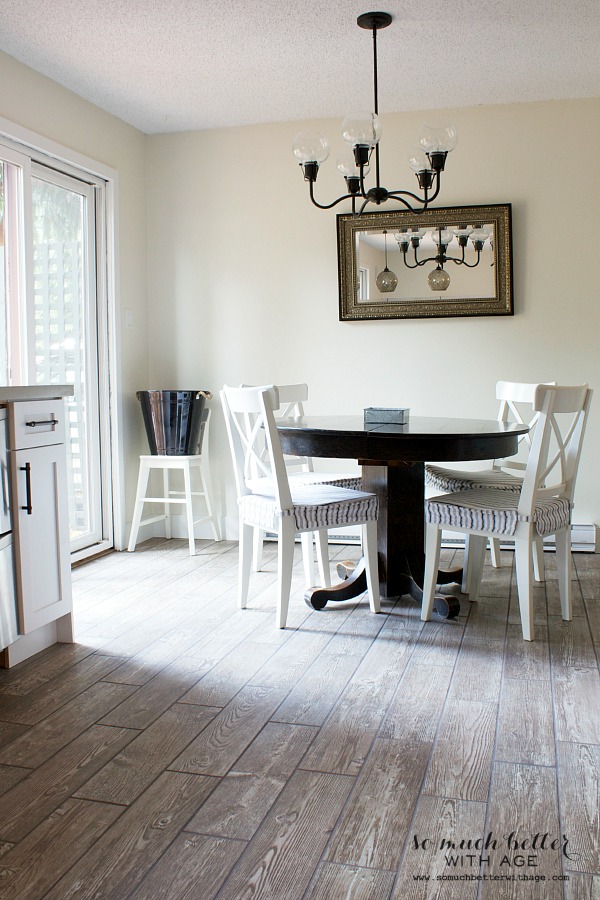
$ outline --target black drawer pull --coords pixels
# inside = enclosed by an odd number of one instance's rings
[[[53,429],[58,423],[58,419],[53,418],[49,420],[36,420],[26,421],[25,424],[28,427],[35,427],[43,425],[52,425]]]
[[[22,510],[26,510],[28,515],[32,515],[31,481],[31,465],[29,462],[19,468],[21,471],[25,471],[26,475],[26,505],[21,507]]]

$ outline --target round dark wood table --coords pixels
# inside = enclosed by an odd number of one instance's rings
[[[503,423],[493,420],[413,417],[404,425],[365,424],[360,416],[305,416],[277,422],[283,453],[299,456],[356,459],[362,468],[363,489],[377,494],[379,500],[378,543],[380,592],[383,599],[410,594],[417,600],[421,600],[425,561],[424,544],[425,462],[457,462],[494,459],[517,454],[519,437],[528,431],[527,426]],[[307,600],[315,609],[322,609],[329,600],[339,600],[358,595],[366,589],[366,580],[360,565],[347,581],[329,588],[315,588],[307,596]],[[440,573],[438,583],[460,582],[463,572],[457,569],[449,573]]]

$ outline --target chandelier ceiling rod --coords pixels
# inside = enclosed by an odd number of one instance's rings
[[[378,90],[378,69],[377,46],[377,31],[381,28],[387,27],[391,23],[392,19],[391,15],[387,14],[367,13],[358,17],[357,23],[361,28],[372,29],[373,51],[373,97],[374,111],[375,115],[379,115]],[[378,142],[375,147],[375,168],[376,186],[380,188],[380,167],[379,144]]]
[[[378,206],[390,199],[400,202],[410,211],[421,212],[438,196],[440,189],[440,177],[445,165],[448,152],[456,146],[457,137],[455,128],[450,125],[421,127],[419,147],[411,154],[410,164],[416,175],[422,196],[407,190],[395,190],[389,191],[381,186],[379,141],[381,136],[381,125],[379,119],[378,82],[377,31],[390,26],[393,17],[387,12],[370,12],[358,16],[357,23],[359,27],[372,31],[373,45],[373,77],[374,111],[367,115],[351,116],[344,120],[342,131],[344,139],[352,147],[352,158],[338,162],[338,169],[345,178],[348,192],[327,204],[319,203],[313,194],[320,164],[326,160],[329,154],[329,140],[319,132],[302,132],[297,135],[293,147],[293,152],[303,170],[304,178],[309,184],[309,195],[313,204],[321,209],[328,209],[349,198],[352,202],[352,213],[356,214],[356,199],[363,200],[358,212],[362,213],[368,204],[374,203]],[[368,190],[364,184],[373,150],[375,151],[375,186]]]

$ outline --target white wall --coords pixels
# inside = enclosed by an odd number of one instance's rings
[[[118,173],[119,230],[118,241],[118,321],[122,397],[124,413],[123,436],[125,455],[125,478],[129,510],[133,504],[140,446],[143,439],[143,426],[134,391],[148,386],[148,339],[146,285],[145,135],[5,54],[0,53],[0,115],[19,126],[115,169]],[[126,308],[132,311],[132,328],[126,330],[123,313]]]
[[[222,384],[307,381],[311,388],[310,412],[360,412],[368,405],[409,405],[415,414],[495,417],[494,387],[497,380],[586,382],[600,390],[600,310],[597,269],[599,174],[597,167],[579,163],[581,152],[600,145],[600,99],[457,109],[451,115],[459,130],[459,145],[449,158],[439,205],[513,203],[515,317],[339,322],[335,215],[344,208],[320,212],[308,202],[306,187],[289,147],[304,122],[148,137],[147,153],[148,271],[150,377],[151,387],[219,390]],[[382,183],[390,189],[410,187],[414,177],[405,161],[422,120],[420,113],[384,116]],[[574,520],[582,524],[600,520],[600,490],[594,462],[600,445],[600,399],[597,395],[584,452]],[[215,416],[215,454],[229,522],[236,521],[231,469],[220,416]],[[317,196],[329,201],[340,192],[340,177],[331,159],[319,173]],[[310,122],[334,139],[340,122]]]

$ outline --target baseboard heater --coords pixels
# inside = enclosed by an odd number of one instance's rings
[[[598,526],[592,525],[573,525],[571,531],[572,552],[579,552],[594,553],[598,549],[599,541]],[[462,535],[449,532],[442,532],[442,547],[448,549],[464,549],[464,539]],[[544,551],[555,552],[555,544],[554,535],[544,539]],[[500,539],[501,550],[514,550],[514,541]]]
[[[573,552],[580,552],[595,553],[600,543],[599,527],[595,525],[573,525],[571,537]],[[344,534],[337,532],[330,532],[329,543],[334,544],[360,544],[360,536],[358,532],[351,532]],[[450,532],[442,533],[442,547],[448,549],[464,549],[464,536]],[[554,536],[544,540],[544,550],[550,552],[555,551]],[[514,542],[501,539],[501,550],[514,550]],[[267,533],[264,539],[275,541],[277,536],[273,533]]]

